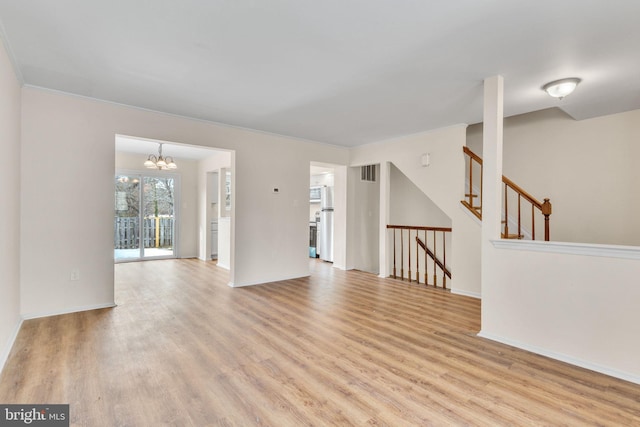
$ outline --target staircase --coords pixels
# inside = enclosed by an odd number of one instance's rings
[[[393,268],[391,277],[447,290],[447,279],[451,279],[452,275],[450,268],[446,263],[452,228],[406,225],[386,225],[392,235],[390,241],[393,248]],[[549,240],[549,218],[553,209],[547,197],[542,203],[508,178],[503,175],[502,212],[502,225],[501,238],[506,239],[516,239]],[[478,220],[482,220],[482,159],[466,147],[463,148],[467,163],[465,197],[461,202]]]
[[[549,199],[545,198],[542,203],[512,181],[503,175],[502,179],[504,192],[502,198],[503,211],[502,216],[502,239],[522,239],[530,235],[532,240],[536,240],[536,217],[539,223],[542,217],[544,228],[544,240],[549,242],[549,218],[552,212],[552,206]],[[465,146],[463,149],[468,165],[466,180],[468,184],[465,193],[465,199],[460,202],[474,215],[482,221],[482,159]],[[479,182],[479,186],[474,188],[474,177],[476,183]]]
[[[387,225],[387,229],[392,230],[393,234],[392,242],[393,246],[393,264],[392,277],[394,278],[438,287],[438,280],[440,276],[442,289],[447,289],[447,278],[451,279],[451,270],[446,266],[447,250],[447,243],[452,229],[448,227],[436,227],[393,225]],[[413,242],[415,242],[415,251],[412,250]]]

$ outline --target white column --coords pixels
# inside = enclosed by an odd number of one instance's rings
[[[380,213],[379,218],[380,224],[379,231],[379,277],[386,277],[390,274],[388,270],[389,264],[389,255],[388,232],[386,227],[389,222],[390,210],[389,206],[390,194],[390,162],[380,162]]]
[[[500,239],[501,221],[501,194],[502,172],[503,126],[503,76],[495,76],[484,80],[484,114],[483,137],[483,198],[482,221],[482,240]]]
[[[493,247],[490,241],[501,238],[501,206],[503,133],[503,77],[498,75],[484,80],[484,113],[483,136],[483,176],[481,249],[481,279],[482,295],[490,283]]]
[[[334,165],[334,170],[334,258],[333,267],[345,270],[347,267],[347,205],[348,201],[347,196],[347,166]]]

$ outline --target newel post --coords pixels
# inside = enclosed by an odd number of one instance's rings
[[[549,216],[551,215],[552,211],[552,205],[549,198],[545,198],[543,203],[541,207],[542,214],[544,215],[545,219],[544,218],[545,224],[545,241],[549,241],[550,239]]]

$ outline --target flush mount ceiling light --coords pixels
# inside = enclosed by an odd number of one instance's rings
[[[158,156],[153,155],[149,155],[147,160],[144,162],[144,166],[150,169],[168,170],[172,170],[177,169],[177,165],[174,162],[173,158],[169,156],[163,158],[162,151],[162,143],[160,143],[158,150]]]
[[[541,88],[545,91],[552,97],[561,99],[570,94],[574,91],[577,85],[581,82],[581,78],[566,78],[547,83]]]

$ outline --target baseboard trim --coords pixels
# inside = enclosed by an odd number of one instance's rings
[[[0,376],[2,373],[4,368],[18,335],[21,328],[24,320],[20,319],[17,323],[12,334],[7,342],[5,347],[0,355]]]
[[[33,319],[53,316],[93,310],[116,307],[118,305],[114,303],[107,303],[75,307],[68,309],[64,310],[47,312],[39,313],[32,313],[26,314],[22,316],[23,320],[28,320]]]
[[[477,336],[528,351],[573,365],[620,379],[640,385],[640,376],[590,362],[560,353],[543,348],[502,337],[497,335],[480,331]]]
[[[470,297],[477,299],[481,299],[481,295],[480,293],[472,292],[460,289],[452,288],[451,291],[452,294]]]
[[[228,286],[236,288],[250,286],[261,285],[271,283],[279,282],[289,280],[297,279],[306,277],[310,277],[310,274],[306,274],[302,275],[297,275],[288,277],[273,279],[268,279],[265,281],[260,281],[240,283],[239,284],[232,282],[228,282]]]

